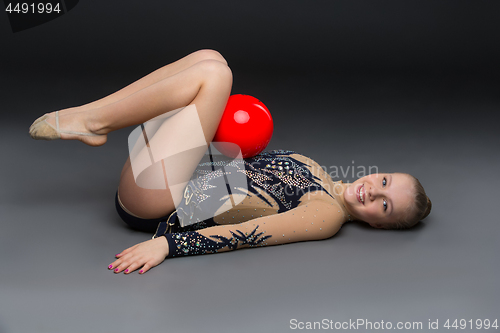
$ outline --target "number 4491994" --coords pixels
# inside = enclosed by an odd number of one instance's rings
[[[488,329],[492,328],[497,329],[499,328],[498,323],[496,318],[493,322],[488,319],[476,319],[475,321],[471,319],[468,320],[464,319],[456,319],[453,321],[448,319],[443,326],[448,329],[466,329],[468,328],[477,330],[484,329]]]
[[[60,13],[61,11],[59,2],[52,6],[52,3],[41,3],[36,4],[32,3],[31,4],[25,3],[16,3],[14,4],[9,2],[6,8],[6,12],[23,14],[28,13],[48,14],[53,12]]]

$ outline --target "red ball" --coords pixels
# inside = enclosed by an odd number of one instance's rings
[[[216,142],[226,142],[235,144],[239,147],[229,144],[215,144],[216,148],[225,155],[233,158],[237,157],[237,148],[241,149],[242,157],[247,158],[257,155],[265,149],[270,141],[273,133],[273,121],[270,113],[268,109],[261,101],[254,97],[247,95],[236,94],[229,97],[228,101],[213,141]]]

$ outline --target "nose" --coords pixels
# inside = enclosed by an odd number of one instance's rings
[[[368,191],[367,190],[368,198],[373,201],[374,200],[379,196],[381,195],[381,190],[378,188],[372,185],[370,185]]]

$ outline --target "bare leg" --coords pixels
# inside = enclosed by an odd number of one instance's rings
[[[217,60],[227,65],[227,62],[221,54],[215,50],[203,49],[194,52],[172,63],[162,67],[146,76],[138,80],[118,91],[99,100],[74,108],[70,108],[66,110],[74,109],[78,111],[87,110],[98,108],[108,105],[123,99],[145,88],[166,78],[174,75],[190,67],[198,62],[205,60]]]
[[[97,137],[90,137],[61,133],[61,139],[76,139],[93,146],[105,144],[108,132],[125,127],[140,124],[166,112],[191,104],[195,104],[199,117],[206,141],[210,143],[215,133],[231,90],[232,80],[232,74],[224,59],[216,51],[203,50],[194,53],[157,71],[113,94],[95,102],[79,107],[79,112],[72,112],[68,109],[60,111],[60,124],[64,129],[80,132],[88,132],[101,135]],[[131,161],[127,160],[122,172],[119,190],[122,203],[135,214],[145,218],[153,218],[163,216],[174,209],[172,197],[167,185],[167,190],[155,190],[140,188],[135,183],[130,166]],[[46,122],[55,122],[53,117]],[[195,165],[185,167],[194,169]]]
[[[227,62],[220,53],[214,50],[207,49],[203,49],[194,52],[172,63],[161,68],[138,80],[118,91],[99,100],[80,106],[67,108],[59,111],[61,122],[63,126],[63,130],[72,130],[82,132],[92,132],[81,120],[81,116],[76,118],[67,116],[71,114],[95,109],[112,104],[125,98],[166,78],[174,75],[190,67],[198,62],[205,60],[215,60],[227,65]],[[84,137],[75,135],[61,134],[61,139],[77,139],[92,146],[99,146],[104,144],[107,140],[107,136],[95,137]],[[51,117],[47,120],[51,125],[55,125],[55,112],[45,114]],[[35,122],[39,121],[39,117]]]
[[[229,74],[232,79],[230,68],[222,62],[215,60],[203,60],[180,72],[157,82],[113,103],[98,108],[67,114],[60,114],[59,121],[62,130],[97,134],[101,136],[85,136],[73,134],[61,133],[61,138],[68,140],[76,139],[92,146],[99,146],[105,143],[107,139],[107,133],[122,128],[143,123],[163,113],[189,105],[194,99],[201,88],[204,79],[210,76],[212,81],[218,78],[224,80]],[[213,97],[208,97],[212,103],[220,104],[220,98],[217,94]],[[45,121],[56,127],[56,118],[52,115]],[[222,104],[226,106],[227,98]]]
[[[119,128],[142,123],[169,110],[173,110],[193,103],[197,110],[207,143],[211,142],[219,124],[225,106],[231,90],[232,76],[230,69],[223,63],[212,60],[204,60],[176,74],[137,92],[120,101],[104,107],[99,108],[94,125],[97,133],[107,133]],[[167,190],[147,189],[139,187],[135,182],[130,165],[130,160],[128,159],[123,169],[119,187],[119,196],[124,206],[134,214],[143,218],[157,218],[165,215],[175,209],[174,200],[167,184]],[[185,165],[186,168],[194,170],[196,165]]]

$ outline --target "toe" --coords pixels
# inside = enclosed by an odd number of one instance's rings
[[[58,133],[50,126],[45,122],[40,122],[34,126],[33,127],[30,131],[30,134],[33,139],[40,140],[52,140],[59,139],[60,137]]]

